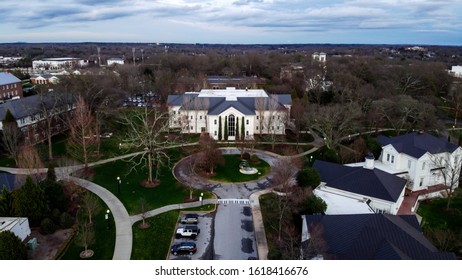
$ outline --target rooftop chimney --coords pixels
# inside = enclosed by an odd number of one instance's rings
[[[369,152],[365,158],[365,162],[363,167],[367,169],[373,170],[374,168],[374,163],[375,159],[372,153]]]

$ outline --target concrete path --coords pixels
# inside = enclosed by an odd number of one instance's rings
[[[272,176],[271,172],[265,177],[259,180],[244,183],[234,184],[223,184],[211,182],[188,171],[187,165],[191,161],[191,157],[186,157],[176,164],[172,171],[177,180],[193,187],[214,192],[219,198],[226,199],[250,199],[258,254],[260,259],[266,259],[268,251],[262,217],[258,199],[259,195],[269,192],[272,185]],[[116,242],[113,257],[114,260],[130,260],[133,240],[132,225],[138,221],[142,220],[141,215],[130,216],[124,206],[117,197],[103,187],[87,180],[71,176],[72,173],[83,168],[83,164],[59,167],[54,168],[58,179],[62,179],[69,180],[83,187],[96,194],[105,202],[112,214],[116,228]],[[198,201],[189,203],[168,205],[148,212],[145,217],[151,217],[168,211],[201,206],[201,202]],[[0,167],[0,171],[4,171],[9,173],[27,175],[47,172],[47,168],[31,170],[5,167]],[[272,153],[258,150],[254,150],[255,154],[272,165],[276,160],[282,156]],[[114,161],[139,155],[144,152],[137,152],[87,164],[91,167]],[[308,151],[291,157],[303,156],[315,151],[323,145],[317,136],[315,136],[316,142],[315,147]],[[239,154],[238,148],[224,148],[224,153],[233,154]],[[218,199],[208,199],[203,201],[203,205],[210,204],[218,204]],[[197,143],[190,143],[171,147],[191,146],[197,145]]]

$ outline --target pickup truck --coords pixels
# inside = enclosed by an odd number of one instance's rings
[[[197,226],[193,225],[187,225],[189,226],[185,226],[179,227],[176,231],[176,238],[191,238],[195,239],[200,232],[200,230]]]

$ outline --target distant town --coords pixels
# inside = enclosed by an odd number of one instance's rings
[[[454,260],[462,258],[462,193],[459,187],[462,162],[462,47],[420,45],[337,45],[331,44],[247,45],[142,43],[12,43],[0,45],[0,259],[19,260],[112,260],[385,260],[389,259]]]

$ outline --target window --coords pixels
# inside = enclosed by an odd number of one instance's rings
[[[247,118],[246,123],[248,126],[249,124],[249,120]]]
[[[256,126],[256,130],[259,130],[259,128],[260,127]]]
[[[235,117],[234,115],[230,115],[228,118],[228,136],[235,136]]]
[[[176,113],[176,111],[173,111],[173,115],[177,114]]]
[[[192,127],[191,125],[190,130],[193,130],[193,126]]]
[[[271,126],[271,130],[275,131],[274,130],[274,126]]]
[[[408,160],[408,169],[410,169],[412,165],[412,164],[411,160]]]
[[[191,116],[190,118],[192,121],[193,117],[193,116]]]
[[[205,127],[201,127],[201,131],[203,134],[206,130],[205,129]]]
[[[202,120],[202,116],[200,116],[200,120]]]
[[[259,116],[256,116],[257,121],[259,118]]]
[[[425,170],[426,164],[426,162],[423,162],[422,166],[422,170]]]
[[[215,126],[217,124],[217,120],[215,118],[214,123]]]
[[[387,162],[391,161],[390,160],[390,154],[387,154]]]
[[[423,184],[424,178],[420,178],[419,186],[423,186]]]
[[[217,131],[214,131],[214,136],[217,136]]]
[[[246,135],[248,136],[249,135],[249,131],[246,131]]]
[[[391,158],[391,163],[394,163],[394,155],[392,155]]]
[[[277,126],[277,130],[280,130],[280,128],[281,127]]]

